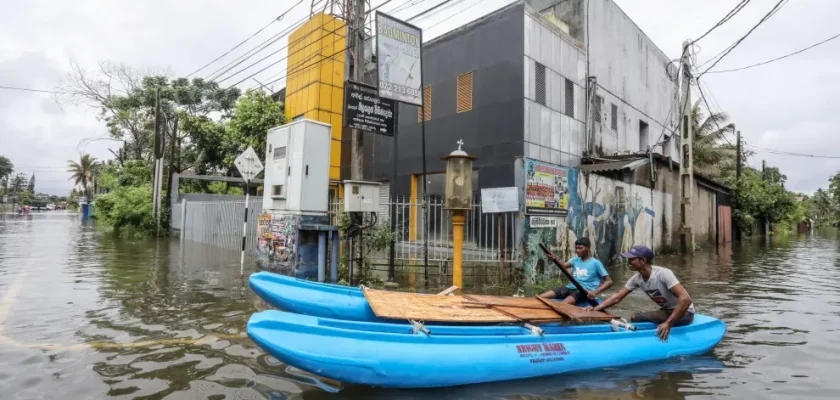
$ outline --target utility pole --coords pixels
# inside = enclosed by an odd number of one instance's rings
[[[171,202],[173,197],[171,192],[172,188],[172,177],[174,173],[175,161],[176,140],[178,132],[178,117],[177,114],[174,118],[173,128],[169,139],[170,141],[169,166],[166,180],[166,194],[164,204],[170,204],[169,212],[169,216],[168,220],[171,221],[171,215],[172,211]],[[178,193],[175,194],[175,199],[177,199]]]
[[[736,181],[739,185],[740,183],[742,171],[742,162],[743,164],[742,155],[742,151],[741,132],[737,130],[736,135],[737,144],[736,142]]]
[[[363,78],[364,64],[364,42],[365,0],[353,0],[353,5],[350,11],[351,18],[348,23],[351,47],[350,56],[353,61],[351,65],[352,71],[352,80],[355,82],[362,82]],[[358,129],[351,129],[351,180],[363,180],[363,140],[362,131]]]
[[[161,168],[161,164],[159,161],[160,155],[160,151],[162,147],[161,138],[162,120],[160,98],[160,88],[158,87],[155,92],[155,133],[153,146],[154,156],[153,192],[153,212],[158,223],[160,222],[160,207],[159,203],[160,189],[159,180],[162,173]]]
[[[766,160],[762,160],[762,180],[765,181],[767,180],[766,175]]]
[[[693,159],[693,143],[694,135],[691,114],[691,73],[689,52],[687,47],[691,45],[691,41],[684,41],[681,62],[683,71],[681,88],[683,92],[681,96],[681,159],[680,166],[681,206],[680,241],[682,252],[689,251],[693,253],[695,249],[695,238],[693,228],[693,214],[692,203],[694,188]]]

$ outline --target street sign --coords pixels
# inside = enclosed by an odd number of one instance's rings
[[[481,190],[482,214],[495,213],[518,212],[520,208],[519,197],[519,193],[516,187],[504,187],[500,188],[486,188]]]
[[[262,163],[252,147],[250,146],[236,158],[234,163],[241,176],[247,181],[255,178],[264,168]]]
[[[382,98],[376,94],[353,88],[346,84],[344,102],[345,106],[344,115],[344,125],[347,127],[375,133],[388,136],[394,136],[396,122],[395,113],[396,106],[393,100]]]

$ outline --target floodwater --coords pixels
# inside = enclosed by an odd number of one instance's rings
[[[238,254],[193,244],[181,246],[177,240],[128,241],[97,233],[91,224],[81,222],[77,214],[52,212],[23,217],[0,214],[0,399],[95,399],[99,398],[248,399],[417,398],[442,399],[621,398],[679,399],[686,398],[836,398],[840,382],[834,375],[840,360],[840,246],[834,234],[767,241],[760,239],[728,248],[702,250],[693,257],[662,257],[657,264],[671,266],[692,295],[699,312],[722,318],[729,326],[724,340],[708,355],[573,375],[434,390],[389,390],[341,386],[282,364],[259,350],[243,333],[248,316],[262,306],[240,274]],[[633,309],[653,309],[652,302],[634,293],[616,311],[625,316]],[[631,273],[624,267],[609,268],[618,289]]]

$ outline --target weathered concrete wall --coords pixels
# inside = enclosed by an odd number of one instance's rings
[[[600,115],[595,117],[595,140],[596,154],[607,155],[629,152],[646,151],[648,147],[661,141],[663,131],[667,126],[670,130],[677,124],[676,111],[670,112],[677,99],[677,83],[665,72],[671,61],[612,0],[591,0],[588,5],[589,36],[587,46],[589,57],[589,75],[595,77],[597,84],[596,94],[603,102],[600,106]],[[669,141],[664,151],[661,147],[655,150],[668,156],[676,154],[673,141]],[[641,127],[647,123],[646,135]],[[613,105],[618,112],[613,115]],[[585,0],[569,0],[581,2]]]
[[[673,222],[672,195],[641,186],[621,182],[598,175],[581,173],[578,169],[569,168],[568,181],[569,191],[568,214],[564,216],[540,218],[556,218],[557,228],[532,228],[530,215],[525,218],[525,276],[532,281],[558,275],[555,265],[549,265],[539,247],[539,243],[546,243],[553,250],[566,259],[572,256],[575,240],[585,235],[593,242],[592,254],[606,264],[618,261],[620,253],[637,244],[644,244],[658,252],[667,241],[667,235]]]
[[[698,246],[711,245],[715,245],[717,237],[717,219],[716,192],[698,183],[698,181],[695,177],[695,189],[692,201],[693,206],[695,242]]]

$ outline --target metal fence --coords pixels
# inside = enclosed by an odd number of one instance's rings
[[[173,208],[173,221],[177,217],[179,225],[172,225],[184,227],[182,233],[183,239],[232,250],[240,250],[241,246],[242,230],[245,207],[245,199],[232,201],[184,201]],[[246,252],[254,252],[257,247],[257,222],[258,216],[262,211],[262,197],[252,196],[249,200],[246,240]],[[181,223],[182,214],[187,218]]]
[[[473,202],[471,211],[467,214],[464,229],[464,237],[463,262],[468,263],[508,263],[521,261],[521,252],[515,244],[516,220],[516,213],[482,214],[481,202]],[[392,218],[394,219],[395,249],[395,261],[424,262],[424,215],[422,202],[413,202],[408,198],[398,197],[390,202],[381,204],[377,213],[377,226],[389,226]],[[428,256],[430,262],[451,262],[453,255],[451,213],[444,209],[442,197],[431,197],[428,202],[429,241]],[[330,213],[335,223],[338,212],[343,212],[343,200],[330,202]],[[387,258],[387,251],[376,256],[378,258]]]

